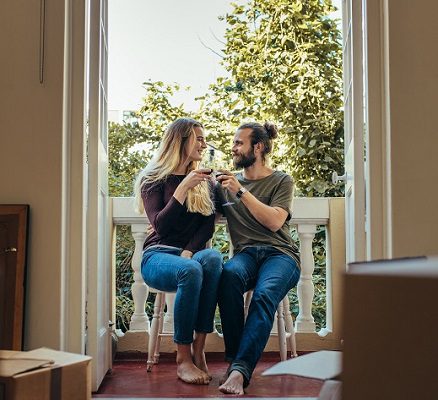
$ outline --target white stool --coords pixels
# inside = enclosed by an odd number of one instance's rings
[[[151,372],[154,364],[158,364],[159,358],[159,352],[161,341],[161,337],[166,336],[172,336],[172,333],[163,333],[164,308],[165,304],[165,296],[166,292],[160,291],[149,286],[150,292],[156,293],[153,311],[153,316],[150,330],[149,335],[148,352],[147,367],[147,372]]]

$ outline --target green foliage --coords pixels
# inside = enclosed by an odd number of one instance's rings
[[[132,279],[132,270],[131,263],[133,252],[135,247],[135,243],[131,234],[130,226],[118,226],[116,232],[116,328],[121,329],[125,331],[129,329],[129,323],[131,315],[133,314],[134,308],[131,291]]]
[[[330,178],[332,170],[342,170],[343,146],[342,77],[342,56],[340,34],[335,21],[328,18],[328,14],[334,10],[330,0],[322,1],[256,0],[234,5],[233,11],[224,17],[228,24],[223,64],[230,77],[220,77],[210,88],[209,93],[202,97],[202,106],[200,114],[213,135],[216,145],[227,152],[230,141],[230,136],[243,121],[251,120],[260,121],[271,120],[281,127],[280,136],[276,141],[272,159],[273,165],[292,174],[301,194],[305,196],[330,196],[341,195],[340,189],[332,184]]]
[[[174,107],[170,102],[170,98],[181,88],[176,84],[166,84],[158,80],[158,82],[144,82],[146,95],[143,101],[143,105],[139,111],[132,114],[130,119],[136,122],[126,122],[122,124],[109,123],[109,181],[110,195],[116,197],[131,196],[133,192],[133,185],[136,175],[147,163],[158,146],[162,135],[167,125],[178,117],[189,116],[184,110],[182,105]]]

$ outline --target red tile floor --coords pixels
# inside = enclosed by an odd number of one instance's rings
[[[97,393],[93,393],[93,398],[157,398],[161,397],[170,398],[184,397],[189,398],[203,398],[238,397],[222,394],[218,389],[220,379],[225,372],[227,366],[223,359],[223,353],[208,353],[207,358],[208,366],[213,378],[209,385],[193,385],[184,383],[176,378],[175,354],[161,354],[159,365],[155,365],[152,372],[146,373],[146,359],[119,359],[114,362],[112,371],[106,375]],[[265,353],[259,363],[255,371],[250,385],[246,390],[245,397],[268,398],[316,398],[322,386],[322,381],[291,376],[262,377],[260,373],[280,361],[278,353]]]

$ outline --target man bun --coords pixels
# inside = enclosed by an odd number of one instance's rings
[[[265,128],[268,135],[270,139],[275,139],[278,135],[278,130],[277,126],[274,123],[267,121],[264,124],[264,128]]]

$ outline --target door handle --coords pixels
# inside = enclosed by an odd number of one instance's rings
[[[340,176],[334,171],[332,174],[332,182],[333,184],[337,184],[342,181],[344,181],[344,183],[347,179],[347,173],[344,173],[344,174]]]
[[[13,252],[17,252],[17,249],[14,247],[10,247],[8,248],[4,248],[3,251],[5,253]]]

